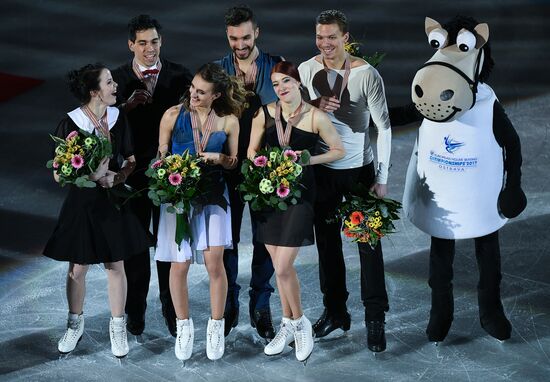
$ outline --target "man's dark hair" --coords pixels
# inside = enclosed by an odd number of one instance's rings
[[[135,42],[136,36],[136,32],[145,30],[150,29],[156,29],[157,33],[160,35],[162,27],[159,22],[155,19],[148,15],[138,15],[130,20],[128,24],[128,39],[133,42]]]
[[[245,22],[251,21],[254,28],[258,26],[252,10],[248,6],[244,5],[238,5],[240,6],[235,6],[228,9],[225,14],[224,19],[225,17],[225,23],[226,27],[231,26],[237,26]]]
[[[316,25],[320,24],[325,25],[333,24],[337,24],[341,32],[344,34],[348,32],[348,25],[347,18],[344,13],[338,10],[325,10],[318,15],[316,19]]]

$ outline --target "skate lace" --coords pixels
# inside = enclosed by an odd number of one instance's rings
[[[63,342],[74,340],[77,336],[80,322],[77,320],[73,321],[68,321],[67,324],[67,329],[62,339]]]
[[[115,343],[119,346],[124,346],[126,338],[125,334],[126,330],[125,325],[121,325],[119,326],[115,324],[114,324],[112,325],[111,326],[111,330],[113,334],[113,339]]]
[[[295,326],[295,334],[296,338],[294,339],[297,341],[296,346],[299,347],[303,347],[306,342],[306,338],[307,334],[305,329],[304,331],[304,324],[301,322]]]
[[[219,345],[221,341],[220,330],[221,326],[221,322],[216,321],[212,321],[212,329],[208,334],[208,339],[210,343],[211,343],[213,348],[217,348]]]
[[[278,345],[282,343],[286,342],[287,337],[292,333],[286,324],[281,324],[279,330],[276,335],[272,341],[273,345]]]
[[[382,322],[378,321],[370,321],[372,322],[368,322],[368,335],[372,337],[380,337],[382,334],[384,325]]]
[[[189,329],[190,325],[178,324],[178,331],[177,340],[179,344],[180,347],[183,347],[189,343],[191,339],[191,331],[187,329],[187,333],[183,333],[185,328]]]

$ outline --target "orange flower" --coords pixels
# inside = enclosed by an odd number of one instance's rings
[[[356,211],[352,213],[350,217],[351,222],[355,225],[359,224],[363,221],[364,217],[364,216],[361,212],[357,211]]]
[[[345,236],[349,238],[354,237],[354,234],[349,231],[349,227],[348,229],[347,227],[343,229],[345,230],[343,231]]]

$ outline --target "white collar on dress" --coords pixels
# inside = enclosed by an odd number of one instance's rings
[[[94,127],[92,123],[88,117],[83,112],[80,107],[79,107],[67,113],[74,123],[81,129],[89,133],[93,133]],[[118,108],[109,106],[107,109],[107,119],[109,130],[113,127],[117,120],[120,112]]]

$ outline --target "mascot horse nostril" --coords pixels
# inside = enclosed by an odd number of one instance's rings
[[[423,94],[423,90],[422,89],[419,85],[415,85],[415,88],[414,88],[416,95],[420,98],[422,98]]]
[[[447,101],[451,99],[454,95],[454,93],[452,90],[448,89],[441,92],[440,97],[440,99],[443,101]]]

